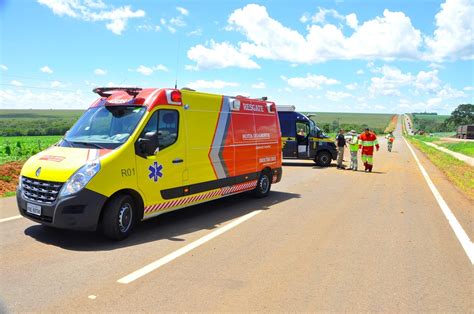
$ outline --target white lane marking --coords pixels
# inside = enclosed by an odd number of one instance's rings
[[[262,212],[262,210],[258,210],[247,214],[220,228],[193,242],[165,256],[122,278],[116,281],[119,283],[126,284],[130,283],[168,263],[198,247],[220,235],[230,230],[240,224]]]
[[[445,201],[432,181],[413,150],[410,145],[404,137],[405,142],[413,155],[426,181],[439,205],[455,234],[470,260],[473,265],[474,263],[474,243],[470,240],[468,236],[458,221]]]
[[[18,216],[7,217],[9,218],[4,218],[0,219],[0,223],[9,221],[21,218],[23,217],[20,215],[16,215]]]

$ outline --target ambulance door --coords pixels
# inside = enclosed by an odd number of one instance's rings
[[[159,203],[173,195],[183,186],[183,175],[186,168],[184,126],[183,119],[179,111],[175,109],[167,109],[161,108],[152,114],[144,129],[141,133],[140,138],[143,138],[146,133],[152,132],[156,132],[158,139],[158,148],[153,155],[144,157],[137,154],[136,158],[138,185],[140,189],[145,195],[146,202],[145,207]],[[177,188],[173,190],[170,189]]]

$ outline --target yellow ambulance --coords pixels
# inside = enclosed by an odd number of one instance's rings
[[[21,215],[36,222],[53,227],[93,231],[99,229],[109,238],[122,239],[128,236],[139,221],[167,212],[192,205],[251,190],[258,197],[268,196],[272,183],[278,183],[282,177],[280,128],[275,103],[262,99],[254,99],[202,93],[188,89],[112,88],[96,88],[94,92],[100,96],[80,118],[59,143],[30,158],[23,167],[17,192],[17,202]]]

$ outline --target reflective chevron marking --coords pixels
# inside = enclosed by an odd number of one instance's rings
[[[208,192],[196,195],[185,197],[179,199],[163,202],[163,203],[146,206],[144,211],[145,215],[147,215],[157,211],[163,210],[167,210],[172,208],[176,208],[183,207],[190,204],[206,201],[224,196],[230,195],[235,193],[254,189],[257,184],[257,180],[251,181],[230,186],[225,187]]]

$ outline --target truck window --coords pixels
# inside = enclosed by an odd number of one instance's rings
[[[158,136],[159,144],[159,148],[163,149],[171,145],[176,142],[178,135],[179,114],[177,110],[162,109],[155,112],[150,119],[142,132],[142,136],[148,132],[157,132]]]
[[[296,122],[296,130],[297,134],[299,134],[301,130],[302,130],[306,137],[309,134],[310,128],[308,123],[306,122]]]

